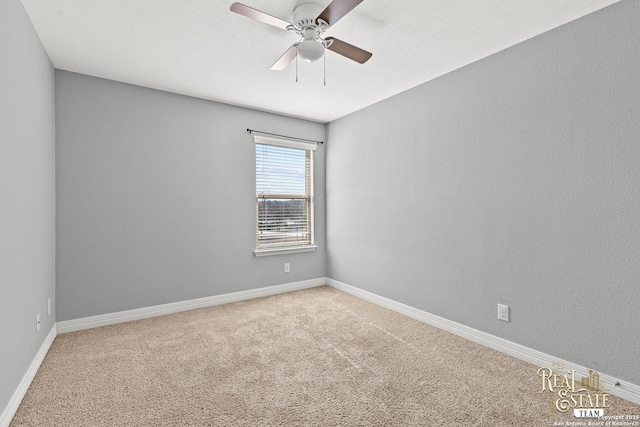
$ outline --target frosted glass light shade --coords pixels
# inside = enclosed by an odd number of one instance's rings
[[[319,59],[323,56],[325,48],[320,41],[314,40],[304,40],[297,46],[299,57],[308,62],[313,62]]]

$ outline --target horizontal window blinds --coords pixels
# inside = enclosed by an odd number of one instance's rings
[[[312,194],[312,150],[280,145],[256,143],[256,215],[257,219],[256,244],[256,249],[268,249],[309,245],[313,245],[312,220],[313,203]]]

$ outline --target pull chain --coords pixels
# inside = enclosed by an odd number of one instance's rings
[[[326,47],[325,50],[323,54],[323,86],[327,87],[326,86]],[[296,46],[296,55],[295,60],[296,66],[295,64],[296,70],[295,72],[296,76],[296,82],[297,84],[299,80],[298,67],[298,57],[299,55]]]

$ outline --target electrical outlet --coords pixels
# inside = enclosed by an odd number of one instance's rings
[[[290,263],[285,263],[284,266],[284,271],[285,273],[289,273],[290,271]]]
[[[507,322],[509,322],[509,306],[507,305],[502,304],[498,304],[498,319]]]
[[[51,314],[51,300],[49,297],[47,305],[47,313],[49,317]]]
[[[36,327],[36,332],[38,332],[40,328],[40,314],[38,313],[36,317],[36,322],[37,320]]]

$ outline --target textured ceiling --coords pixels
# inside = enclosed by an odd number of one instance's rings
[[[57,68],[162,90],[324,122],[328,122],[468,64],[618,1],[614,0],[366,0],[326,32],[324,36],[333,36],[374,53],[370,61],[361,65],[331,52],[326,55],[326,86],[323,86],[323,63],[299,63],[297,84],[295,61],[284,71],[271,71],[270,67],[298,37],[294,34],[230,12],[231,0],[22,0],[53,64]],[[249,6],[290,21],[297,0],[242,0]],[[330,0],[317,0],[324,8]]]

